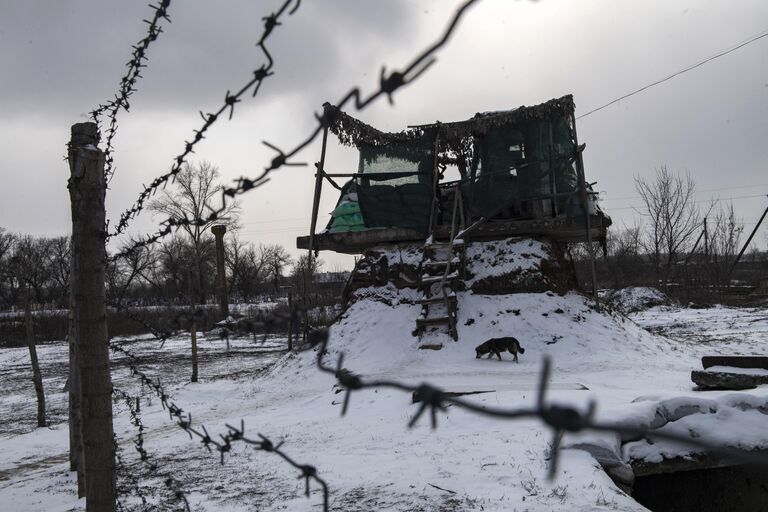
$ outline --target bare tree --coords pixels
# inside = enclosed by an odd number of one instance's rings
[[[125,255],[108,263],[106,267],[107,295],[111,300],[119,302],[123,300],[131,286],[142,280],[151,283],[150,275],[156,265],[156,254],[147,246],[130,251],[122,251]],[[129,239],[122,246],[126,248],[134,245],[135,240]]]
[[[263,250],[266,254],[265,258],[270,271],[270,278],[272,281],[273,287],[273,291],[276,292],[279,290],[281,280],[283,276],[283,271],[292,264],[292,259],[285,248],[283,246],[276,244],[265,246]]]
[[[612,229],[608,232],[607,245],[611,270],[617,289],[634,284],[640,284],[640,277],[643,273],[643,267],[645,263],[642,242],[643,232],[639,223],[620,230]]]
[[[15,260],[16,274],[19,279],[20,287],[21,292],[21,283],[28,285],[34,290],[36,302],[41,302],[45,300],[45,291],[51,277],[51,268],[49,254],[47,244],[45,239],[36,238],[31,235],[24,235],[17,238],[14,249],[14,256]]]
[[[47,243],[50,261],[50,275],[53,285],[58,289],[56,293],[61,301],[68,298],[72,252],[71,251],[71,237],[67,236],[61,236],[47,239]]]
[[[260,245],[256,247],[253,243],[241,240],[236,236],[232,236],[226,244],[226,262],[230,275],[229,282],[230,290],[236,292],[241,299],[248,300],[260,291],[269,278],[271,272],[270,261],[273,251],[269,246]]]
[[[11,253],[17,238],[14,234],[7,232],[4,228],[0,228],[0,297],[4,303],[9,304],[13,302],[13,298],[15,285],[15,273],[12,268],[10,260]]]
[[[640,177],[635,177],[635,187],[643,202],[641,213],[647,220],[647,232],[643,242],[643,248],[651,257],[657,277],[666,280],[673,266],[679,261],[680,257],[690,246],[700,228],[701,215],[695,200],[695,183],[688,172],[683,175],[670,172],[665,165],[656,171],[655,179],[650,180]]]
[[[176,177],[176,187],[163,191],[161,196],[150,203],[150,210],[176,220],[196,221],[182,224],[180,230],[187,235],[193,249],[195,270],[195,274],[200,281],[194,287],[204,300],[206,289],[202,277],[205,270],[202,265],[204,253],[213,242],[208,229],[215,224],[226,224],[229,230],[237,229],[237,218],[240,212],[239,203],[233,200],[229,201],[224,211],[218,214],[216,220],[206,220],[219,206],[224,188],[220,181],[220,174],[217,167],[207,162],[201,162],[197,164],[186,164]]]
[[[711,233],[709,237],[709,251],[711,258],[710,264],[713,280],[719,285],[727,275],[732,264],[740,248],[740,240],[744,228],[736,219],[732,203],[725,208],[721,206],[712,219],[711,226]]]

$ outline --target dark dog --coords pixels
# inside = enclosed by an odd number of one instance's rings
[[[526,351],[522,347],[517,339],[513,337],[503,337],[501,338],[494,338],[490,339],[476,347],[476,358],[481,358],[482,355],[489,354],[489,358],[493,357],[495,354],[501,362],[501,352],[509,351],[514,357],[514,361],[518,363],[518,353],[522,354]]]

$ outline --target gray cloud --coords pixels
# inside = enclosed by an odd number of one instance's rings
[[[472,9],[436,65],[422,79],[397,94],[395,109],[382,102],[359,115],[381,129],[398,130],[411,123],[467,118],[475,112],[531,104],[573,92],[580,113],[760,32],[768,15],[768,3],[762,1],[624,2],[606,0],[518,2],[484,0]],[[39,233],[61,233],[69,228],[62,153],[70,123],[115,92],[132,44],[144,34],[141,19],[151,14],[143,2],[74,0],[66,2],[5,2],[0,5],[0,167],[5,195],[0,203],[0,226]],[[745,196],[768,192],[764,167],[768,154],[768,38],[577,122],[581,141],[588,143],[585,159],[588,178],[607,192],[604,206],[619,224],[633,222],[633,175],[649,175],[660,165],[691,171],[700,186],[699,198]],[[352,84],[373,90],[381,64],[399,67],[438,36],[457,2],[433,1],[304,1],[296,15],[287,18],[268,44],[278,64],[257,99],[245,99],[233,121],[217,125],[196,156],[220,163],[227,179],[256,170],[273,155],[258,144],[264,138],[283,144],[299,141],[313,121],[312,114],[324,100],[337,100]],[[263,59],[254,45],[262,30],[260,16],[281,2],[174,0],[171,10],[173,22],[149,51],[150,61],[129,114],[121,113],[121,130],[116,140],[118,172],[108,202],[113,216],[137,194],[141,185],[166,168],[197,124],[196,111],[218,107],[226,91],[244,82]],[[248,238],[293,246],[293,238],[305,230],[313,181],[308,170],[299,169],[277,175],[267,187],[244,198]],[[763,198],[745,198],[733,203],[749,229],[764,208]],[[341,170],[354,164],[354,156],[334,149],[330,165]],[[330,209],[336,198],[333,191],[324,193],[322,212]],[[151,218],[141,217],[135,225],[141,230],[152,229]],[[315,148],[301,157],[310,162],[317,158]],[[331,254],[324,256],[330,263],[343,260]]]

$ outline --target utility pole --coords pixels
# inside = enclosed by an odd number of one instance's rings
[[[223,237],[226,232],[226,225],[213,225],[211,231],[215,237],[216,252],[217,274],[216,286],[221,315],[225,319],[229,316],[228,301],[227,286],[225,268],[225,250]]]
[[[106,317],[105,292],[106,235],[104,153],[96,147],[99,141],[98,126],[92,122],[72,125],[68,154],[70,173],[68,185],[71,200],[73,260],[71,283],[72,296],[75,302],[74,317],[75,360],[78,368],[81,406],[81,434],[84,457],[78,462],[84,466],[86,512],[114,512],[116,505],[115,458],[112,415],[112,386],[110,373]]]

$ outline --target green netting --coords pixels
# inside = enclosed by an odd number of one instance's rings
[[[558,213],[574,213],[580,207],[576,195],[564,196],[559,194],[577,191],[578,181],[574,163],[575,147],[567,120],[561,116],[550,120],[534,120],[514,126],[498,127],[475,139],[473,163],[469,178],[461,186],[472,217],[487,217],[501,214],[505,217],[533,218]]]
[[[432,193],[433,154],[428,140],[410,144],[392,143],[383,146],[361,145],[358,173],[363,176],[355,178],[360,207],[365,224],[369,228],[387,228],[400,227],[414,229],[424,233],[428,233]]]

